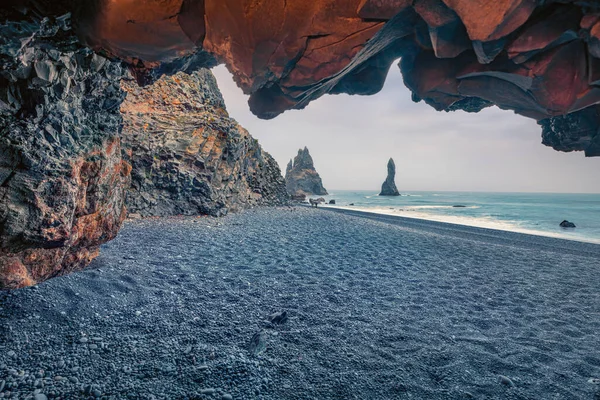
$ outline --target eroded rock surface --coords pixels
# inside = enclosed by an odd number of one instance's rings
[[[94,8],[84,6],[79,31],[83,41],[94,48],[123,58],[132,64],[140,76],[152,76],[162,63],[171,63],[179,57],[196,57],[206,64],[215,59],[226,64],[238,83],[249,96],[251,110],[262,118],[271,118],[288,109],[305,107],[308,103],[326,93],[372,94],[380,90],[392,62],[402,56],[400,68],[415,101],[424,101],[438,110],[450,111],[459,109],[475,112],[493,104],[541,122],[545,132],[544,143],[562,151],[582,150],[589,156],[599,155],[597,126],[591,133],[584,118],[574,117],[564,123],[565,116],[595,108],[600,99],[600,3],[580,0],[543,1],[529,0],[362,0],[334,1],[277,0],[266,2],[251,0],[177,0],[140,2],[97,0]],[[553,126],[551,139],[547,134],[549,125]]]
[[[394,161],[392,158],[390,158],[387,165],[387,176],[385,181],[383,182],[381,191],[379,195],[382,196],[399,196],[400,194],[396,186],[395,181],[396,169]]]
[[[220,215],[231,209],[278,201],[286,196],[284,183],[277,165],[244,130],[228,117],[214,80],[207,71],[190,77],[183,74],[171,78],[172,86],[161,83],[163,91],[144,97],[141,90],[130,89],[146,101],[146,110],[156,114],[155,119],[141,113],[126,127],[139,127],[142,119],[147,118],[145,129],[157,134],[149,143],[153,148],[137,143],[138,155],[125,151],[128,160],[136,163],[135,189],[148,190],[148,195],[130,190],[130,165],[123,160],[120,135],[123,122],[120,106],[127,93],[121,88],[121,79],[128,76],[126,67],[120,62],[101,56],[82,46],[71,28],[70,1],[51,2],[38,1],[35,8],[27,9],[26,3],[2,4],[0,8],[0,289],[15,289],[84,268],[98,253],[99,246],[116,236],[126,215],[125,200],[128,193],[134,211],[147,215],[203,213]],[[195,69],[202,61],[195,55],[185,60],[177,59],[170,67],[177,69]],[[133,148],[134,133],[130,131],[126,137],[129,151]],[[161,122],[170,125],[169,133],[159,130]],[[185,97],[194,92],[193,100]],[[200,136],[205,143],[194,141]],[[198,145],[197,154],[190,150]]]
[[[127,195],[128,212],[148,216],[189,215],[206,214],[217,216],[256,205],[283,204],[287,202],[285,183],[277,163],[236,121],[229,117],[215,78],[209,70],[202,69],[191,74],[179,73],[169,77],[163,77],[151,86],[141,88],[131,80],[123,81],[123,89],[129,94],[121,107],[124,119],[124,126],[122,134],[124,157],[132,166],[132,186]]]
[[[285,179],[287,191],[293,198],[304,198],[309,195],[328,195],[327,191],[323,186],[322,180],[315,168],[313,160],[306,146],[304,149],[299,149],[296,157],[288,163],[286,170]]]
[[[0,289],[11,289],[29,285],[85,267],[98,253],[99,245],[115,237],[125,216],[124,194],[129,182],[129,166],[122,161],[119,134],[121,123],[119,105],[125,96],[118,85],[124,71],[119,63],[111,61],[80,46],[70,30],[70,18],[68,14],[51,19],[46,19],[33,23],[0,24],[0,58],[2,66],[0,73]]]

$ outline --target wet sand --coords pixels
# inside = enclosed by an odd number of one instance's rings
[[[591,379],[600,378],[600,245],[485,229],[348,211],[297,207],[256,209],[222,218],[177,218],[128,222],[118,238],[103,247],[101,256],[84,272],[58,278],[35,287],[0,295],[0,398],[32,398],[36,394],[50,398],[223,399],[600,399],[600,386]],[[289,320],[281,325],[267,323],[270,314],[287,310]],[[267,349],[249,350],[250,340],[259,331]]]

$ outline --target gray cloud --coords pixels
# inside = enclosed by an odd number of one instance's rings
[[[301,111],[289,111],[273,120],[265,121],[257,118],[248,111],[247,98],[235,84],[226,68],[221,66],[214,70],[230,114],[256,138],[275,158],[283,169],[299,148],[307,146],[313,156],[316,167],[328,189],[354,189],[377,190],[385,177],[388,157],[394,157],[397,167],[397,184],[400,191],[421,190],[535,192],[587,192],[600,193],[600,158],[585,158],[583,153],[559,153],[541,144],[541,129],[534,121],[494,107],[477,114],[437,112],[425,104],[412,102],[409,91],[404,85],[397,67],[393,65],[385,86],[379,94],[370,97],[341,95],[324,96]]]

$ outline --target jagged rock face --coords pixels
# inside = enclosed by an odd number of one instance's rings
[[[124,157],[132,166],[132,186],[127,195],[128,212],[148,216],[189,215],[206,214],[217,216],[256,205],[283,204],[287,202],[285,183],[275,160],[234,120],[229,117],[215,78],[209,70],[202,69],[191,74],[179,73],[169,77],[163,77],[149,87],[141,88],[133,81],[123,81],[122,87],[128,94],[121,108],[124,119],[124,126],[122,134]]]
[[[334,1],[276,0],[267,2],[252,0],[180,0],[156,1],[97,0],[92,7],[85,7],[81,15],[80,34],[85,43],[126,59],[134,65],[139,74],[157,68],[160,64],[202,49],[200,58],[208,64],[209,54],[227,65],[239,85],[250,95],[250,108],[260,117],[271,118],[288,109],[305,107],[308,103],[326,93],[372,94],[380,90],[393,60],[402,57],[400,68],[415,101],[424,101],[436,109],[448,111],[460,109],[475,112],[493,104],[553,126],[552,141],[545,137],[543,142],[563,151],[582,150],[589,156],[599,155],[597,130],[591,136],[585,118],[575,117],[564,123],[565,116],[595,107],[600,100],[600,2],[579,0],[362,0]]]
[[[119,136],[121,118],[118,107],[124,96],[118,84],[123,73],[120,63],[109,61],[80,46],[70,30],[68,14],[58,18],[42,20],[37,23],[18,23],[0,24],[0,58],[2,65],[0,72],[0,289],[12,289],[32,284],[85,267],[98,253],[98,246],[116,235],[125,216],[124,194],[129,182],[129,166],[122,161]]]
[[[395,164],[392,158],[390,158],[387,165],[387,175],[386,179],[382,185],[382,189],[379,195],[382,196],[399,196],[400,194],[396,186],[395,181],[396,169]]]
[[[297,156],[287,164],[285,179],[287,191],[293,198],[298,198],[309,195],[327,195],[328,193],[323,186],[322,181],[314,166],[313,160],[306,146],[304,149],[299,149]]]

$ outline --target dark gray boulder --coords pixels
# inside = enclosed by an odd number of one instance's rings
[[[388,162],[387,167],[388,173],[386,179],[382,185],[382,189],[379,195],[382,196],[400,196],[400,193],[399,193],[395,183],[395,176],[396,172],[395,163],[391,157]]]
[[[565,220],[564,220],[560,223],[560,227],[567,228],[575,228],[576,226],[575,224],[569,221]]]

